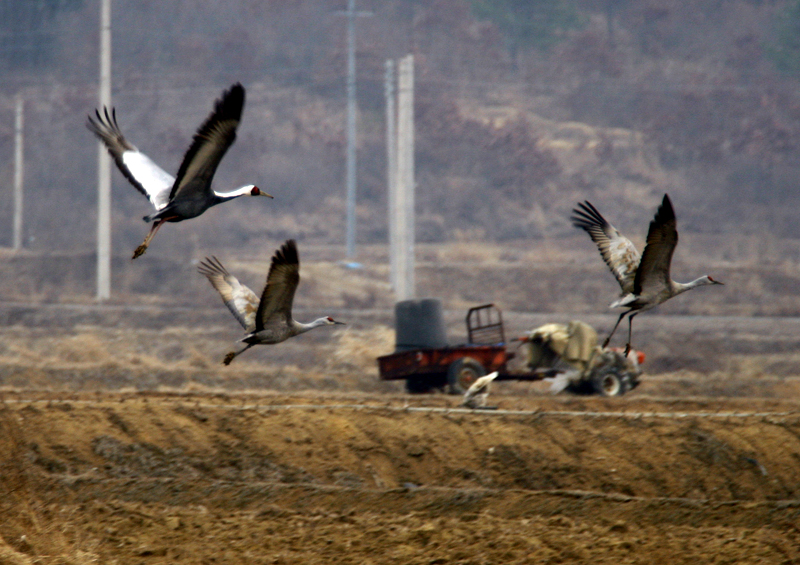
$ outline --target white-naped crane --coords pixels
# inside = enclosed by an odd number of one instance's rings
[[[219,260],[212,256],[201,262],[198,271],[208,278],[213,287],[218,291],[227,307],[248,333],[241,341],[247,345],[238,351],[228,353],[222,362],[228,366],[234,358],[254,345],[278,343],[321,326],[344,324],[335,320],[329,316],[319,318],[309,323],[298,322],[292,318],[292,307],[294,295],[299,282],[299,260],[295,240],[287,240],[273,256],[266,282],[260,300],[251,289],[241,283],[225,269]]]
[[[487,403],[490,386],[500,373],[496,371],[479,378],[468,388],[464,395],[462,406],[474,409],[481,408],[485,408]]]
[[[229,192],[215,192],[210,186],[216,170],[227,149],[233,144],[241,117],[245,98],[245,89],[237,82],[217,100],[214,109],[196,132],[179,168],[177,177],[173,177],[157,165],[147,156],[125,139],[117,123],[115,109],[103,108],[103,112],[95,111],[96,118],[88,117],[87,127],[102,140],[119,169],[132,185],[148,198],[156,210],[154,214],[144,217],[144,221],[154,223],[142,244],[134,251],[133,260],[143,254],[163,222],[178,222],[199,216],[212,206],[243,196],[271,196],[252,184],[242,186]]]
[[[585,201],[572,211],[571,219],[574,226],[587,232],[598,248],[602,257],[616,278],[622,290],[621,298],[611,304],[611,308],[622,307],[627,309],[620,315],[611,332],[602,345],[606,347],[623,318],[628,315],[629,329],[625,355],[629,353],[631,346],[632,318],[639,313],[650,309],[677,295],[699,286],[724,284],[707,275],[687,283],[676,282],[671,278],[670,269],[673,253],[678,242],[678,236],[676,219],[670,199],[666,193],[650,225],[644,251],[641,257],[632,242],[607,221],[590,202]]]

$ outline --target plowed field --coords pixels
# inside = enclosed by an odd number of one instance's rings
[[[636,346],[648,353],[641,385],[623,397],[611,399],[550,394],[546,383],[496,383],[489,400],[498,410],[473,412],[458,409],[459,398],[440,394],[404,395],[401,383],[378,381],[375,357],[392,351],[391,315],[386,311],[332,313],[348,322],[346,330],[313,332],[274,347],[255,348],[226,368],[219,361],[240,333],[225,310],[66,306],[30,307],[0,307],[0,564],[90,564],[347,563],[360,564],[667,563],[800,564],[800,321],[796,318],[736,318],[647,316],[637,320]],[[567,321],[574,316],[505,313],[508,336],[549,321]],[[463,329],[463,312],[450,312],[447,328],[456,344]],[[600,329],[607,329],[612,316],[580,317]]]
[[[348,396],[322,393],[249,395],[136,393],[6,394],[0,414],[0,510],[0,563],[471,563],[800,563],[800,411],[795,403],[780,400],[656,399],[632,395],[618,399],[503,395],[501,391],[490,398],[499,410],[474,412],[457,409],[457,399],[443,395],[361,394]]]

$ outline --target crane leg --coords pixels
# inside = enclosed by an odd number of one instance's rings
[[[611,338],[615,332],[624,316],[628,313],[627,311],[620,314],[620,315],[616,323],[611,332],[608,336],[603,343],[602,348],[606,348],[607,347],[609,343]]]
[[[238,351],[230,352],[227,354],[223,360],[223,364],[227,366],[232,362],[235,357],[247,350],[255,344],[249,344],[242,349]]]
[[[634,312],[628,317],[629,323],[629,328],[628,337],[624,354],[626,358],[631,350],[631,345],[632,323],[632,318],[639,312]]]
[[[166,220],[164,219],[159,219],[154,222],[149,232],[141,245],[136,248],[133,255],[132,259],[135,259],[145,253],[148,247],[150,242],[157,232],[160,227]]]

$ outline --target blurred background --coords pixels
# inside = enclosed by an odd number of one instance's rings
[[[800,320],[800,0],[355,0],[356,18],[357,169],[356,254],[346,253],[347,0],[111,0],[113,106],[124,136],[172,175],[219,95],[237,81],[247,89],[238,137],[216,172],[214,187],[223,192],[251,182],[275,196],[274,200],[243,198],[209,210],[199,218],[161,228],[145,256],[130,260],[149,228],[150,203],[113,167],[110,300],[97,302],[98,142],[84,125],[99,104],[100,0],[0,0],[0,563],[337,563],[464,563],[569,563],[798,563]],[[641,385],[622,398],[553,397],[549,382],[496,382],[489,404],[518,412],[497,416],[449,413],[459,397],[405,394],[404,381],[380,381],[375,358],[395,350],[394,290],[389,284],[385,64],[411,54],[415,66],[416,296],[441,298],[449,343],[464,343],[466,308],[493,301],[502,310],[509,354],[521,351],[513,339],[542,324],[580,319],[605,337],[619,315],[608,308],[620,289],[588,236],[569,223],[571,208],[588,199],[642,250],[649,223],[666,192],[672,198],[680,233],[671,275],[682,283],[708,273],[726,286],[697,289],[635,318],[632,345],[646,354]],[[328,314],[348,325],[317,329],[274,346],[255,347],[224,368],[222,360],[244,334],[196,265],[213,254],[244,283],[260,293],[274,251],[288,238],[297,238],[301,266],[293,316],[303,323]],[[24,200],[21,246],[15,250],[14,201],[17,108],[23,108]],[[623,346],[628,331],[624,322],[610,345]]]
[[[238,138],[218,169],[214,186],[221,191],[252,182],[276,196],[274,201],[237,201],[209,211],[200,219],[163,228],[146,255],[132,264],[128,257],[146,234],[149,204],[114,168],[112,204],[113,301],[197,303],[194,288],[206,300],[216,300],[193,269],[197,260],[214,253],[259,289],[271,254],[285,238],[297,237],[308,277],[330,291],[301,286],[298,299],[356,308],[392,306],[388,281],[384,72],[386,60],[415,55],[417,287],[420,295],[444,295],[450,308],[490,299],[516,310],[602,312],[619,290],[585,234],[570,226],[569,211],[579,201],[588,199],[641,248],[651,216],[665,191],[673,198],[681,233],[673,276],[685,281],[707,272],[728,283],[723,292],[699,292],[670,306],[672,312],[797,315],[800,304],[794,297],[800,275],[800,192],[796,189],[800,175],[800,2],[777,0],[435,0],[358,0],[355,8],[370,15],[356,18],[357,96],[357,260],[363,264],[358,284],[335,271],[345,252],[346,0],[186,0],[179,2],[112,0],[112,93],[119,123],[127,138],[173,175],[195,131],[224,89],[239,80],[248,91]],[[0,247],[12,245],[15,104],[18,96],[24,100],[24,251],[2,254],[0,299],[56,302],[93,300],[97,197],[97,142],[83,124],[98,104],[100,0],[0,0]]]

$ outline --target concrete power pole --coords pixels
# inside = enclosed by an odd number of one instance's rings
[[[414,137],[414,68],[413,55],[408,55],[400,60],[398,67],[398,86],[397,153],[396,194],[395,209],[397,236],[397,256],[396,261],[398,274],[395,292],[397,302],[415,297],[414,262],[414,250],[415,228],[414,212],[415,206]]]
[[[372,12],[356,12],[355,7],[355,0],[348,0],[348,7],[346,12],[339,12],[348,17],[347,32],[348,55],[347,64],[347,112],[346,125],[347,139],[346,162],[346,256],[351,259],[355,257],[356,222],[356,79],[355,52],[355,18],[359,16],[371,16]]]
[[[97,291],[96,298],[100,301],[109,299],[111,290],[111,242],[110,219],[111,181],[111,159],[102,142],[99,142],[98,171],[97,260]],[[101,0],[100,35],[100,66],[99,89],[99,107],[111,107],[111,0]]]
[[[397,192],[396,182],[397,166],[396,162],[397,152],[395,90],[395,65],[393,60],[389,59],[385,65],[386,136],[387,180],[388,227],[390,270],[390,284],[392,289],[396,290],[398,285],[397,252],[397,231],[396,220]]]
[[[21,94],[18,94],[16,98],[15,126],[14,177],[14,183],[13,187],[14,195],[13,201],[14,205],[13,220],[13,248],[15,251],[20,250],[23,246],[23,193],[24,171],[24,100]]]

